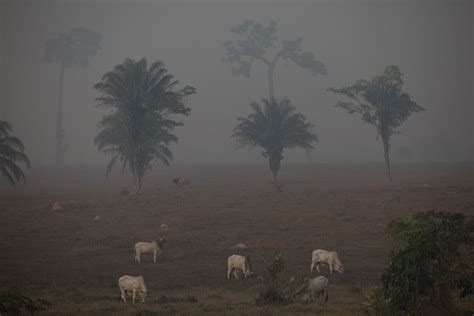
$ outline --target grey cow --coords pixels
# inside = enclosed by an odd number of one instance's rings
[[[303,285],[299,288],[295,294],[295,299],[299,300],[300,299],[306,302],[310,301],[314,298],[316,294],[320,297],[320,302],[323,304],[327,302],[328,298],[328,279],[323,276],[319,276],[313,279],[305,278]]]

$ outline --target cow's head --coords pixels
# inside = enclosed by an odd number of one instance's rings
[[[141,290],[140,293],[142,300],[142,302],[145,302],[146,298],[147,298],[148,292],[145,290]]]
[[[334,266],[334,270],[339,273],[344,273],[344,268],[342,264],[338,263],[337,262]]]
[[[307,291],[307,289],[310,284],[310,279],[307,277],[306,276],[303,282],[303,285],[296,291],[296,295],[299,296],[303,294]]]
[[[251,257],[247,256],[245,258],[245,264],[244,273],[246,277],[249,277],[251,274],[251,263],[250,258]]]

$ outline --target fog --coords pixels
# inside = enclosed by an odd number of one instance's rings
[[[130,1],[2,1],[0,5],[1,29],[1,93],[0,116],[13,124],[15,134],[22,139],[33,165],[54,165],[56,116],[59,74],[59,65],[44,62],[45,40],[76,27],[83,27],[103,34],[102,47],[86,69],[75,67],[66,70],[64,81],[64,123],[68,147],[65,163],[73,165],[105,164],[107,157],[97,151],[93,143],[104,110],[95,106],[98,93],[93,88],[105,72],[128,57],[136,59],[146,57],[149,62],[160,60],[182,85],[193,85],[198,92],[188,99],[193,112],[176,131],[180,141],[173,146],[174,164],[217,163],[265,163],[258,150],[234,150],[231,136],[237,117],[249,113],[249,103],[268,96],[265,68],[256,62],[253,66],[250,79],[232,75],[230,66],[222,62],[224,50],[220,42],[235,38],[229,30],[232,26],[250,19],[265,24],[272,20],[278,21],[279,39],[295,39],[302,36],[304,49],[313,52],[327,67],[328,75],[313,77],[311,73],[291,64],[279,63],[275,75],[275,93],[277,97],[288,97],[313,125],[320,140],[310,155],[313,162],[352,163],[383,160],[382,146],[373,127],[362,123],[360,116],[353,116],[333,106],[341,98],[328,92],[327,88],[348,85],[361,78],[368,79],[383,72],[385,65],[397,64],[404,74],[405,90],[427,111],[411,116],[392,138],[393,161],[403,160],[397,153],[404,146],[413,152],[411,161],[464,161],[473,159],[474,144],[473,129],[473,99],[474,7],[472,1],[313,1],[278,1],[150,2]],[[305,162],[309,159],[303,149],[285,151],[285,162]]]

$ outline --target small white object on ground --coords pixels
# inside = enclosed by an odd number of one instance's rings
[[[52,210],[54,211],[58,211],[63,210],[63,208],[59,202],[57,201],[53,203]]]
[[[239,243],[235,245],[230,248],[231,249],[245,249],[248,247],[243,243]]]

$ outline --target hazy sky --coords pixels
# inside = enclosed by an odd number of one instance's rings
[[[198,162],[218,163],[263,161],[259,150],[234,150],[230,136],[237,117],[249,113],[249,103],[268,96],[266,75],[262,66],[254,63],[250,79],[231,75],[230,66],[221,61],[224,51],[218,42],[233,38],[228,28],[249,18],[265,24],[272,20],[278,21],[279,39],[304,38],[304,49],[311,51],[327,66],[328,75],[315,78],[308,72],[292,64],[278,64],[275,76],[276,97],[287,97],[314,125],[320,141],[311,155],[313,161],[334,162],[383,161],[382,146],[373,127],[362,124],[360,117],[350,115],[333,106],[339,98],[327,92],[326,88],[348,85],[360,78],[369,78],[382,72],[386,65],[397,64],[405,75],[405,90],[428,111],[412,116],[400,129],[400,135],[393,136],[392,145],[393,158],[397,160],[401,148],[407,147],[415,160],[472,160],[474,147],[473,124],[473,96],[474,10],[473,1],[277,1],[182,1],[178,2],[142,1],[18,1],[0,0],[1,60],[1,93],[0,118],[13,122],[15,135],[21,136],[34,165],[54,163],[55,119],[58,91],[59,65],[44,62],[45,40],[74,27],[84,27],[103,34],[102,48],[87,69],[71,68],[66,71],[64,86],[64,118],[68,148],[66,159],[71,164],[94,164],[103,162],[105,158],[92,144],[103,110],[94,107],[97,94],[92,87],[104,73],[128,57],[137,59],[145,56],[150,61],[161,60],[183,85],[188,84],[197,88],[197,93],[188,100],[193,112],[184,121],[185,125],[177,130],[180,141],[174,147],[175,163],[184,164]],[[286,151],[285,161],[307,161],[304,150]]]

